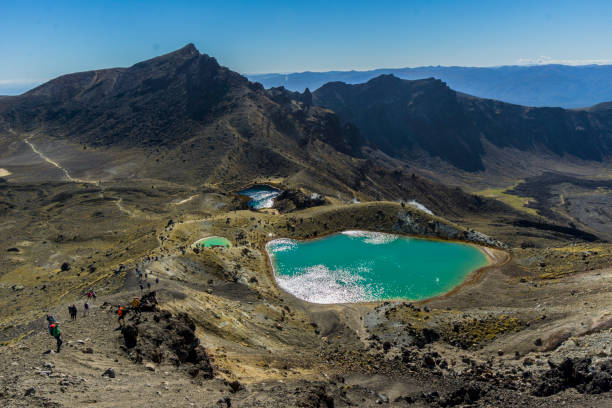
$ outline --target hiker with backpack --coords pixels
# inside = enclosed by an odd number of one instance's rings
[[[72,304],[72,305],[68,307],[69,313],[72,321],[76,320],[77,316],[77,309],[75,304]]]
[[[50,335],[54,337],[56,339],[57,345],[57,353],[59,353],[63,342],[60,329],[58,323],[51,323],[49,326],[49,331]]]
[[[124,306],[118,305],[117,314],[118,312],[118,322],[121,327],[124,323],[125,316],[127,312],[127,310],[122,307]]]
[[[86,301],[84,304],[84,316],[88,316],[89,314],[89,303]]]
[[[140,315],[140,307],[141,301],[139,297],[134,297],[130,303],[131,303],[132,309],[138,315]]]

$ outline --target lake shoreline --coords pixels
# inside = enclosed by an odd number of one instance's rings
[[[264,246],[266,259],[272,275],[273,281],[277,289],[301,301],[311,305],[376,305],[386,302],[409,302],[417,304],[423,304],[441,298],[450,296],[458,291],[467,285],[475,284],[484,276],[485,272],[491,268],[500,266],[508,262],[511,258],[510,254],[503,250],[460,240],[400,233],[395,233],[358,229],[330,232],[319,236],[302,239],[298,239],[285,237],[276,237],[266,240]],[[370,234],[382,234],[404,238],[411,238],[426,241],[450,243],[454,243],[469,246],[477,250],[485,257],[487,264],[471,271],[462,279],[460,283],[453,287],[449,290],[437,295],[417,300],[413,300],[408,298],[390,298],[373,300],[350,302],[338,302],[322,303],[309,301],[299,297],[280,286],[276,267],[273,260],[273,255],[269,249],[269,244],[275,241],[284,239],[301,243],[311,242],[323,239],[335,235],[346,235],[347,232],[363,233]]]

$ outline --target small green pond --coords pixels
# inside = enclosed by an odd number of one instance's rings
[[[230,248],[231,244],[229,240],[223,237],[217,236],[212,236],[210,237],[203,238],[197,241],[193,245],[194,247],[203,248],[219,247],[223,247]]]
[[[276,280],[281,288],[301,299],[315,303],[348,303],[402,298],[412,300],[421,300],[445,293],[458,286],[471,272],[489,264],[486,256],[475,247],[465,244],[399,236],[391,234],[361,231],[347,231],[311,241],[299,241],[287,239],[272,240],[266,247],[272,263]]]

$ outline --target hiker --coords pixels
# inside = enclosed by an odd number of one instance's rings
[[[86,301],[84,304],[84,316],[87,316],[89,313],[89,303]]]
[[[141,301],[140,298],[136,297],[134,297],[131,302],[132,307],[134,311],[138,314],[140,314],[140,305]]]
[[[49,325],[49,331],[52,336],[56,339],[57,345],[57,353],[59,353],[61,348],[62,343],[63,343],[59,326],[57,323],[53,323]]]
[[[69,313],[72,321],[76,320],[77,316],[77,309],[75,304],[72,304],[72,305],[68,307]]]
[[[96,293],[95,291],[91,291],[92,295],[92,302],[95,303],[96,299]]]
[[[155,282],[157,284],[159,284],[159,279],[160,278],[156,277]]]
[[[118,322],[121,327],[124,323],[124,322],[126,311],[122,306],[118,305],[118,311],[117,309],[118,317]]]

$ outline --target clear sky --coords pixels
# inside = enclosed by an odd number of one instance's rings
[[[171,51],[192,41],[201,52],[217,57],[220,63],[242,73],[290,72],[438,65],[486,66],[522,64],[543,61],[573,63],[612,63],[612,1],[608,0],[528,0],[447,0],[361,1],[357,0],[319,1],[226,0],[208,1],[128,1],[0,0],[0,94],[14,93],[65,73],[117,66],[129,66],[141,60]]]

